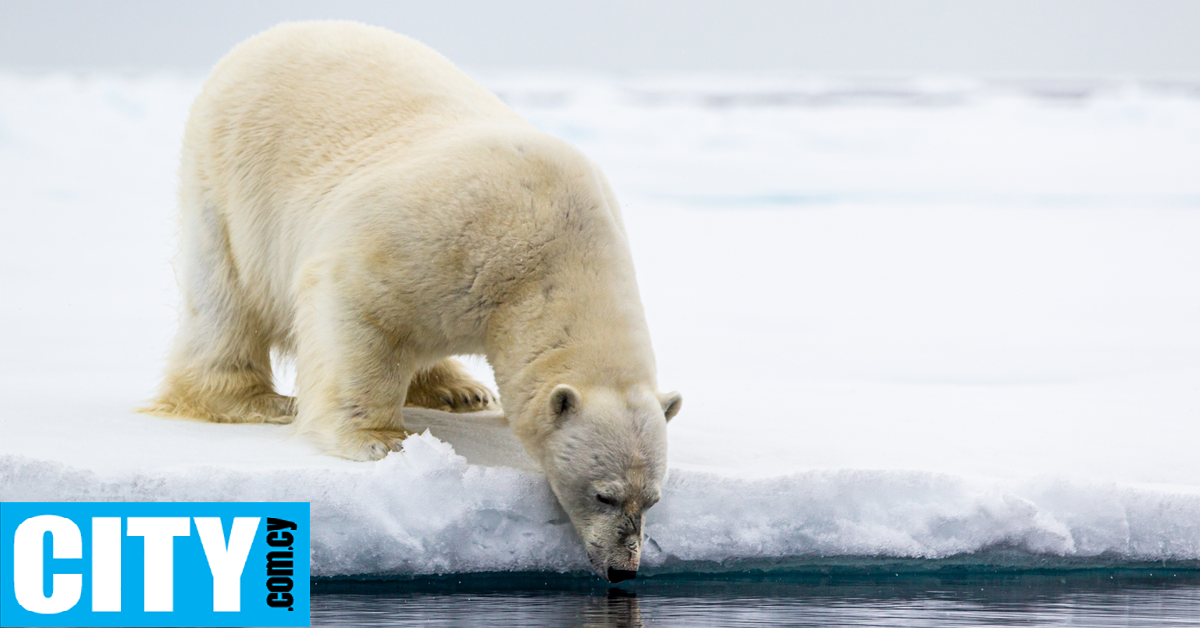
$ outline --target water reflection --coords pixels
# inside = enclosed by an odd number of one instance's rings
[[[587,595],[560,593],[539,596],[491,594],[483,595],[423,595],[407,597],[351,595],[317,596],[313,598],[312,626],[391,626],[404,625],[437,627],[480,626],[568,626],[586,628],[642,628],[645,624],[636,594],[615,590],[607,594]]]
[[[605,596],[588,596],[579,613],[578,620],[574,625],[584,628],[643,628],[642,616],[636,594],[622,589],[611,588]]]
[[[1152,575],[1105,572],[1057,574],[862,577],[788,576],[680,576],[640,579],[630,587],[606,588],[595,580],[550,575],[503,575],[412,580],[403,582],[314,582],[312,626],[532,626],[626,627],[673,626],[868,626],[891,625],[936,626],[1200,626],[1200,570]]]

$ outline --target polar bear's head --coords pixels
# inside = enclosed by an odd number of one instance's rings
[[[666,423],[680,410],[681,398],[678,393],[656,394],[650,390],[618,391],[601,387],[590,387],[581,391],[565,383],[552,388],[544,411],[554,427],[545,440],[543,466],[553,490],[583,541],[591,565],[598,575],[613,583],[635,577],[639,565],[644,517],[647,510],[659,500],[661,487],[666,471]]]

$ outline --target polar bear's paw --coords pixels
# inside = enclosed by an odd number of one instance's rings
[[[408,430],[365,429],[357,431],[345,453],[346,457],[357,460],[366,461],[374,461],[381,460],[393,451],[401,451],[404,439],[415,433]]]
[[[472,412],[497,409],[499,405],[496,396],[486,387],[479,383],[472,381],[452,386],[441,386],[423,389],[417,396],[410,393],[405,406],[426,408],[458,413]]]
[[[468,375],[463,367],[452,359],[447,359],[420,373],[414,377],[407,394],[405,406],[416,407],[459,413],[499,409],[499,401],[497,396],[485,386]]]
[[[137,411],[149,414],[221,423],[251,423],[288,424],[294,421],[297,410],[295,398],[270,392],[240,396],[236,395],[196,394],[192,389],[170,391]]]
[[[243,415],[243,422],[278,424],[289,424],[294,421],[296,413],[296,401],[294,397],[271,393],[266,393],[253,397],[247,404],[248,408]]]

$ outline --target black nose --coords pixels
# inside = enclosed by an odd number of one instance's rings
[[[637,571],[622,570],[619,569],[609,568],[607,574],[609,582],[616,583],[636,578],[637,574]]]

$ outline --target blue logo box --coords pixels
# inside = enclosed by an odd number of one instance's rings
[[[28,503],[0,502],[0,626],[309,626],[309,503],[82,503]]]

